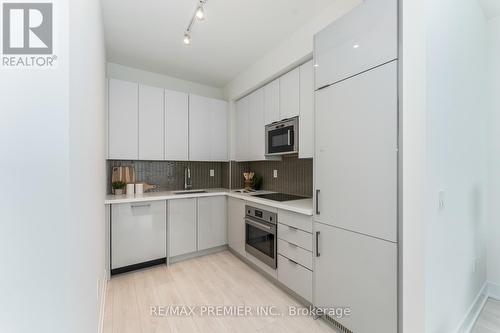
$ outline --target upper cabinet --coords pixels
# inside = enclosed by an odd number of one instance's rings
[[[189,130],[189,119],[188,94],[186,93],[168,90],[165,90],[165,160],[187,161],[189,158],[188,154]]]
[[[108,155],[110,159],[138,159],[139,148],[138,145],[139,128],[138,123],[139,119],[138,106],[138,84],[114,79],[109,79],[108,104],[109,111],[108,136]]]
[[[250,96],[245,96],[247,97],[242,98],[236,102],[236,134],[235,157],[237,161],[242,161],[249,160],[249,128],[248,130],[249,122],[249,112],[250,102],[249,104]]]
[[[189,104],[190,115],[189,118],[189,154],[190,160],[203,161],[228,161],[227,136],[227,119],[228,109],[227,102],[206,97],[194,95],[190,95]]]
[[[280,87],[279,82],[281,80],[277,79],[267,84],[264,88],[264,107],[265,123],[266,125],[280,120]]]
[[[315,88],[318,89],[375,67],[397,58],[398,50],[397,23],[398,0],[372,0],[364,2],[354,10],[315,35],[314,40],[314,53],[317,69],[315,79]]]
[[[188,94],[140,84],[113,79],[109,79],[108,88],[108,158],[127,160],[226,161],[228,160],[228,105],[226,101]]]
[[[164,141],[157,138],[163,138],[164,128],[164,89],[143,85],[139,85],[139,160],[164,160]]]
[[[314,154],[314,79],[313,62],[312,60],[299,67],[300,77],[300,107],[299,130],[299,158],[313,158]]]
[[[264,89],[262,88],[249,95],[249,109],[248,124],[247,128],[249,132],[248,135],[249,140],[248,149],[248,156],[250,160],[265,160],[265,130],[264,107]]]
[[[295,68],[295,69],[285,74],[279,78],[279,100],[280,118],[285,119],[293,117],[298,116],[300,112],[299,100],[300,88],[300,81],[299,68]]]

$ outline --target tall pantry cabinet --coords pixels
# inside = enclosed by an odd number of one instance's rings
[[[318,307],[346,306],[351,308],[351,315],[341,318],[330,318],[349,330],[358,333],[379,332],[396,333],[398,324],[397,305],[397,260],[398,242],[397,231],[398,173],[398,79],[397,0],[367,0],[351,12],[316,35],[314,55],[316,67],[315,76],[315,204],[314,227],[316,244],[313,304]]]

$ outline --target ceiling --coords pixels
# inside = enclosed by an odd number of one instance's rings
[[[490,19],[496,17],[500,15],[500,0],[479,0],[479,4],[480,3],[487,18]]]
[[[102,0],[107,53],[108,61],[132,67],[168,75],[217,87],[222,87],[272,49],[274,45],[317,15],[337,0],[208,0],[205,9],[207,19],[202,22],[196,22],[192,34],[192,42],[190,46],[183,45],[183,35],[197,4],[197,0]]]

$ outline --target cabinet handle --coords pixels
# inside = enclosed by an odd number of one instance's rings
[[[316,191],[316,215],[320,215],[319,204],[319,197],[320,191],[318,188]]]
[[[148,207],[149,207],[152,205],[149,203],[145,204],[135,204],[131,205],[131,208]]]
[[[316,257],[320,257],[319,246],[319,239],[320,231],[317,231],[316,234]]]
[[[298,229],[296,227],[288,226],[290,230],[297,231]]]
[[[297,262],[293,260],[288,258],[289,262],[294,263],[292,264],[298,265],[298,263]]]

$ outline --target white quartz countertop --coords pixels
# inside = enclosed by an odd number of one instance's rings
[[[254,202],[263,205],[311,216],[313,215],[313,203],[312,198],[280,202],[262,198],[254,197],[253,195],[258,194],[273,193],[268,191],[261,191],[250,193],[239,193],[234,190],[230,190],[222,188],[218,188],[214,189],[203,189],[207,192],[201,193],[174,194],[178,191],[171,191],[149,192],[143,194],[127,195],[107,195],[104,203],[107,205],[114,204],[138,202],[164,200],[168,200],[186,198],[192,198],[214,196],[223,195],[244,200],[250,202]]]

